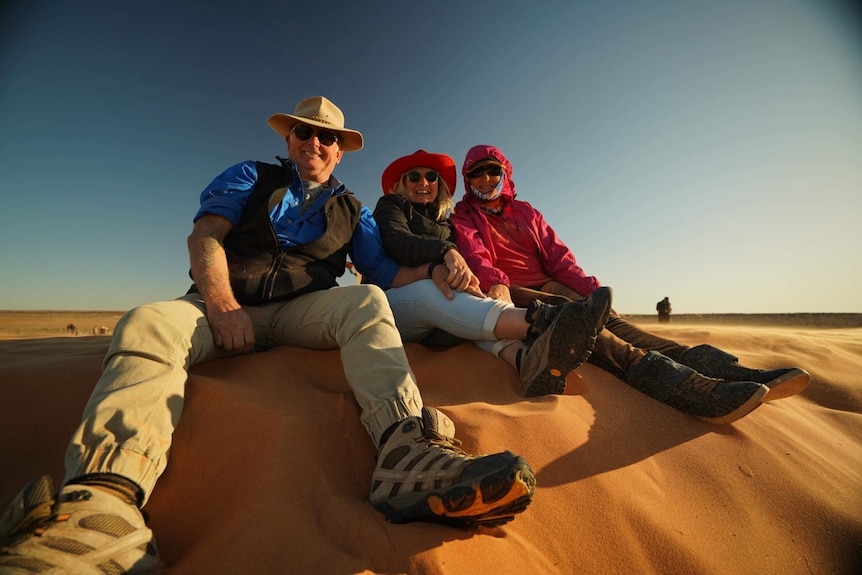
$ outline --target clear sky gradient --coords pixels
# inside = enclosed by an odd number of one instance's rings
[[[460,168],[467,149],[478,143],[498,145],[513,163],[519,196],[542,211],[588,272],[615,289],[615,308],[622,313],[654,313],[656,301],[668,295],[676,313],[862,312],[862,37],[859,12],[850,2],[771,0],[682,1],[391,1],[305,3],[157,0],[144,2],[11,0],[0,4],[0,309],[123,309],[181,295],[189,286],[186,242],[201,190],[227,166],[246,159],[272,161],[286,146],[264,121],[272,112],[291,112],[299,98],[324,94],[343,109],[348,127],[364,132],[366,149],[346,155],[335,173],[372,209],[380,193],[380,173],[393,158],[421,149],[451,154]]]

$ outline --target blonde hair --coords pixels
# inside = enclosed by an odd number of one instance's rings
[[[436,208],[436,221],[440,222],[446,220],[448,216],[454,208],[454,202],[452,194],[442,175],[438,174],[437,185],[438,183],[438,192],[433,204]],[[394,192],[401,196],[409,199],[409,195],[407,191],[406,182],[407,172],[412,171],[414,167],[402,174],[395,186]]]

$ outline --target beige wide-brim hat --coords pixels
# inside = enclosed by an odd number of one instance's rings
[[[344,127],[344,114],[336,105],[323,96],[316,96],[301,100],[296,106],[293,114],[278,113],[270,116],[267,122],[271,128],[285,139],[297,123],[302,123],[330,130],[337,133],[342,138],[342,150],[347,152],[360,150],[364,144],[362,133]]]

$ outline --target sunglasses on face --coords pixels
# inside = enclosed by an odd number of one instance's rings
[[[439,176],[437,172],[433,171],[429,171],[423,174],[417,171],[408,171],[407,176],[408,180],[412,183],[418,183],[422,178],[426,179],[429,183],[433,183],[437,181]]]
[[[339,137],[335,133],[328,130],[316,130],[310,126],[303,124],[297,124],[292,130],[293,133],[299,140],[304,141],[308,140],[316,134],[318,139],[321,144],[328,147],[339,141]]]
[[[474,169],[467,174],[469,178],[474,179],[480,178],[486,175],[486,174],[490,177],[497,177],[501,176],[502,172],[502,167],[498,165],[489,165]]]

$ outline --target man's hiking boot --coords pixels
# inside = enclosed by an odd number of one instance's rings
[[[603,329],[611,308],[612,290],[608,287],[600,287],[585,299],[555,306],[550,306],[536,300],[528,307],[527,319],[530,324],[527,337],[535,335],[534,340],[527,339],[520,358],[519,373],[527,397],[562,393],[565,389],[567,375],[586,361],[590,356],[595,345],[597,333]]]
[[[649,351],[646,356],[625,372],[624,379],[628,384],[649,396],[681,411],[714,424],[726,424],[737,420],[751,412],[759,406],[770,389],[760,383],[749,381],[725,381],[708,377],[655,351]]]
[[[460,526],[501,525],[513,519],[515,514],[524,511],[531,501],[535,485],[535,478],[531,469],[524,459],[508,451],[486,456],[469,456],[457,446],[461,443],[454,438],[454,424],[446,415],[433,408],[423,407],[422,417],[408,418],[395,425],[379,451],[377,466],[373,474],[370,501],[373,507],[394,523],[421,521]]]
[[[35,573],[81,574],[85,573],[128,574],[151,573],[156,570],[159,560],[154,537],[137,508],[100,489],[77,485],[66,485],[54,498],[51,477],[43,476],[28,484],[14,499],[0,520],[0,572],[4,575],[31,575]]]
[[[787,368],[772,370],[764,370],[749,368],[738,364],[738,358],[724,351],[707,344],[703,344],[685,350],[681,355],[680,362],[707,376],[730,381],[753,381],[767,386],[770,391],[763,401],[769,401],[786,398],[800,393],[809,385],[811,378],[808,372],[799,368]]]

